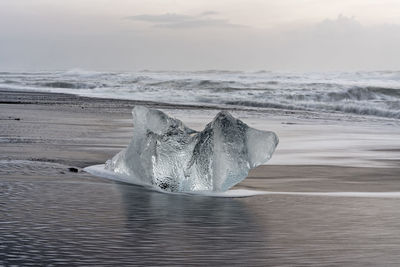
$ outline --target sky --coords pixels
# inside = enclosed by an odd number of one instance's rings
[[[232,70],[313,71],[400,70],[400,0],[203,0],[15,0],[0,0],[0,71],[20,71],[61,70],[77,68],[92,70],[126,71],[149,70],[195,70],[216,69]]]

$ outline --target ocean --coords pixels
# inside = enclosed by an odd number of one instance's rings
[[[263,71],[252,72],[232,71],[221,71],[213,70],[192,72],[182,71],[150,71],[128,72],[98,72],[75,69],[67,71],[37,72],[0,72],[0,89],[27,90],[68,93],[93,97],[138,100],[151,101],[175,104],[188,104],[206,107],[221,107],[257,110],[261,111],[270,109],[292,111],[309,111],[324,115],[333,113],[338,114],[350,115],[373,116],[379,118],[400,119],[400,71],[346,72],[321,72],[299,73]]]

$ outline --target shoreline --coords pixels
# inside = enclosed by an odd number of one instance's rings
[[[273,108],[259,108],[253,107],[220,105],[208,103],[207,105],[193,104],[171,103],[159,101],[134,100],[118,98],[112,98],[96,96],[86,96],[72,93],[28,90],[17,90],[0,88],[0,96],[1,94],[0,104],[26,104],[49,105],[61,104],[87,108],[99,108],[111,110],[116,107],[121,108],[131,108],[135,105],[143,105],[152,108],[174,110],[204,110],[211,111],[226,110],[232,112],[251,114],[254,116],[260,116],[265,118],[282,120],[282,124],[292,125],[298,123],[293,120],[302,122],[317,121],[332,124],[339,122],[348,124],[359,123],[365,123],[377,125],[387,125],[400,126],[400,120],[393,118],[389,118],[371,115],[367,116],[359,114],[345,113],[334,111],[318,111],[298,109],[300,110]]]

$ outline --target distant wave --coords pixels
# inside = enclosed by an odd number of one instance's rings
[[[343,92],[331,92],[327,94],[331,99],[336,101],[339,100],[349,99],[350,100],[368,100],[381,99],[400,98],[400,91],[399,89],[379,87],[354,87],[356,88],[351,88]]]
[[[59,82],[55,82],[39,83],[38,85],[40,86],[54,88],[74,89],[92,89],[97,87],[96,85],[84,83],[63,82],[62,82],[61,81]]]
[[[89,77],[107,75],[113,75],[117,73],[103,72],[93,71],[76,68],[77,69],[73,69],[60,73],[64,76],[74,76]]]
[[[294,105],[274,103],[272,102],[265,102],[247,101],[227,101],[223,103],[229,105],[245,106],[252,107],[265,108],[284,109],[293,110],[298,109],[302,109],[304,108],[294,106]]]
[[[17,84],[20,82],[13,80],[4,80],[3,83],[6,84]]]

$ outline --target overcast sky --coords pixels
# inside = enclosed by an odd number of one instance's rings
[[[400,0],[228,0],[21,0],[0,0],[0,71],[15,70],[46,70],[80,68],[92,70],[197,70],[212,69],[245,70],[308,71],[355,70],[400,70]]]

